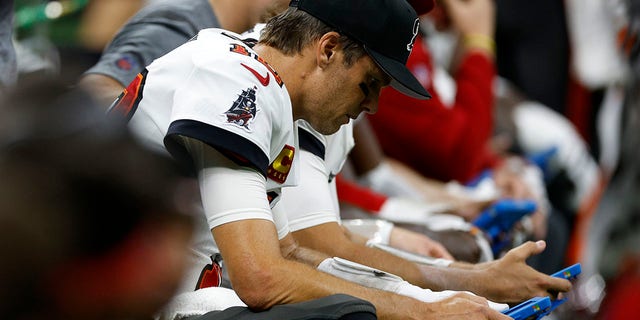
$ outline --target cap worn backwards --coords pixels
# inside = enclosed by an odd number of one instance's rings
[[[405,0],[291,0],[290,6],[306,12],[338,31],[363,44],[365,50],[378,65],[392,78],[391,85],[397,90],[411,97],[424,99],[432,97],[405,66],[415,39],[419,31],[419,19],[413,8]]]

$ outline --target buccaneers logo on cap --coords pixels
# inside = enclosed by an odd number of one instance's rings
[[[413,31],[412,29],[413,35],[410,41],[407,45],[407,51],[411,52],[414,45],[415,40],[419,32],[419,20],[417,17],[416,20],[414,22]]]
[[[256,93],[257,87],[254,86],[253,88],[248,88],[247,90],[243,90],[239,97],[234,101],[232,106],[229,110],[224,113],[227,118],[227,122],[243,127],[248,130],[252,130],[249,127],[250,122],[255,118],[257,110],[256,103]]]

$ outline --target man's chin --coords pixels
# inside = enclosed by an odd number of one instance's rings
[[[330,135],[336,133],[340,128],[340,127],[345,124],[336,124],[332,126],[328,124],[324,124],[326,125],[315,127],[314,125],[314,129],[320,133],[324,135]]]
[[[311,120],[307,119],[307,122],[312,126],[315,131],[324,135],[330,135],[335,133],[344,125],[348,124],[352,119],[347,116],[336,118],[330,120],[319,121],[316,119]]]

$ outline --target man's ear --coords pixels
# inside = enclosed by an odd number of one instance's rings
[[[317,62],[318,66],[322,69],[326,68],[327,66],[337,59],[337,52],[342,49],[339,39],[340,39],[340,34],[336,32],[332,31],[324,34],[320,39],[318,43],[316,54]]]

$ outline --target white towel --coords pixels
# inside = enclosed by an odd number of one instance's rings
[[[222,310],[235,306],[246,306],[232,289],[217,287],[209,287],[190,292],[186,292],[175,296],[161,311],[156,318],[158,320],[179,320],[187,317],[201,315],[211,311]]]

